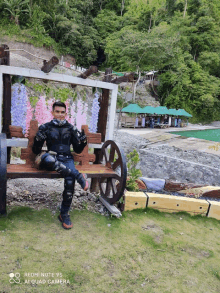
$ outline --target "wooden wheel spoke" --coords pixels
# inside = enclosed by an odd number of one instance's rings
[[[108,157],[108,153],[107,149],[108,148],[104,149],[104,154],[105,162],[107,163],[109,161]]]
[[[115,182],[116,180],[112,178],[111,179],[111,183],[113,195],[113,198],[117,192],[116,183]]]
[[[115,149],[113,145],[111,147],[109,158],[110,163],[112,163],[114,161]]]
[[[119,166],[120,166],[122,162],[120,157],[113,163],[112,168],[114,170]]]
[[[110,194],[111,186],[111,178],[107,178],[106,191],[107,194]]]

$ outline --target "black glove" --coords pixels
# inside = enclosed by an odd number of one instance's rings
[[[83,129],[81,133],[80,132],[79,140],[81,144],[82,142],[85,143],[87,142],[87,137]]]

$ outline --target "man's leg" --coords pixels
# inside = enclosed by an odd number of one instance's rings
[[[73,226],[72,221],[71,223],[70,217],[68,213],[69,212],[72,201],[74,190],[75,184],[75,180],[71,177],[68,177],[64,178],[64,185],[63,200],[61,205],[60,214],[58,218],[62,223],[63,228],[67,229],[71,229]]]
[[[75,183],[75,179],[74,179],[70,176],[68,176],[64,178],[64,185],[63,200],[61,206],[61,212],[58,218],[62,223],[63,228],[68,229],[72,228],[73,225],[71,221],[70,217],[68,213],[69,212],[72,201],[74,191]],[[62,158],[62,159],[58,158],[58,160],[60,159],[61,161],[61,163],[65,164],[66,167],[76,173],[76,175],[74,176],[78,177],[78,173],[81,177],[82,175],[75,169],[74,160],[71,158]]]
[[[88,189],[89,185],[84,176],[77,170],[76,170],[73,159],[70,160],[73,161],[73,164],[71,164],[71,167],[65,164],[63,163],[65,162],[60,162],[56,157],[48,153],[47,153],[43,155],[41,159],[42,161],[41,166],[49,170],[55,170],[59,173],[64,177],[71,176],[72,178],[77,180],[77,181],[85,191]]]

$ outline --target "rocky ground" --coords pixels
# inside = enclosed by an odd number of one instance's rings
[[[167,144],[166,141],[159,144],[151,142],[153,132],[150,133],[151,138],[147,139],[147,134],[145,138],[139,135],[134,135],[117,129],[114,134],[114,139],[120,143],[126,154],[127,154],[135,148],[139,152],[140,161],[137,166],[137,168],[141,169],[143,177],[167,179],[187,183],[214,185],[219,186],[220,184],[220,171],[219,167],[220,163],[220,157],[215,150],[211,153],[203,151],[198,151],[196,147],[196,140],[194,149],[187,149],[184,144],[179,143],[183,139],[179,139],[177,146]],[[219,122],[215,121],[211,126],[218,126]],[[202,126],[196,125],[197,129],[202,128]],[[155,136],[160,134],[155,132]],[[201,140],[198,140],[200,144],[202,144]]]
[[[51,210],[55,214],[59,210],[62,199],[62,193],[64,189],[64,179],[44,179],[21,178],[17,179],[9,179],[7,182],[7,204],[9,207],[16,206],[27,206],[38,210],[43,208],[47,208]],[[96,213],[100,213],[105,216],[109,215],[108,211],[102,204],[98,199],[98,194],[83,191],[79,184],[76,182],[74,195],[72,203],[71,210],[76,209],[80,210],[85,209]],[[16,163],[16,160],[11,162]]]

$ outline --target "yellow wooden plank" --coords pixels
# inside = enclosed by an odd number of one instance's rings
[[[210,209],[208,215],[208,217],[214,218],[218,220],[220,220],[220,202],[213,201],[209,201],[210,205],[211,203]]]
[[[206,200],[202,200],[194,198],[183,197],[179,196],[174,196],[162,194],[148,193],[147,192],[148,198],[148,203],[147,207],[153,208],[164,212],[171,212],[169,213],[184,211],[189,213],[193,215],[199,214],[204,215],[206,215],[208,210],[209,204]]]
[[[142,192],[132,192],[126,191],[124,195],[125,201],[124,211],[125,211],[142,208],[146,208],[147,198],[147,196]]]

